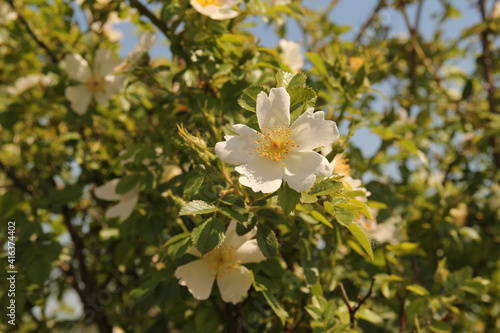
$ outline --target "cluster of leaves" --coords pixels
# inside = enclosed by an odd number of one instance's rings
[[[460,13],[449,0],[442,1],[435,33],[428,41],[408,19],[412,6],[420,7],[424,1],[384,1],[353,41],[346,41],[343,34],[352,28],[338,25],[329,19],[336,0],[323,11],[313,11],[299,1],[244,1],[240,15],[231,20],[215,21],[194,11],[188,0],[152,1],[147,7],[137,0],[101,2],[86,0],[79,7],[69,1],[8,1],[4,3],[16,12],[18,19],[0,22],[0,210],[3,223],[16,220],[16,327],[8,324],[6,315],[0,319],[0,330],[25,332],[110,331],[120,328],[127,332],[183,331],[188,332],[244,331],[257,332],[486,332],[500,329],[500,254],[499,126],[498,94],[487,77],[498,75],[498,61],[489,38],[499,31],[499,18],[484,17],[482,22],[467,27],[456,39],[445,40],[442,27]],[[272,87],[285,87],[291,96],[292,120],[312,106],[350,132],[335,145],[328,158],[346,152],[355,177],[366,178],[378,224],[394,223],[397,228],[389,244],[375,244],[356,220],[363,216],[374,220],[373,212],[361,198],[366,193],[349,188],[339,175],[320,180],[309,190],[299,194],[284,184],[278,192],[266,196],[239,185],[237,172],[216,158],[212,147],[239,122],[256,128],[255,104],[257,94]],[[127,74],[127,87],[106,105],[92,104],[84,116],[73,112],[63,90],[71,83],[61,63],[67,53],[78,53],[89,60],[100,46],[116,51],[120,46],[108,38],[104,30],[74,24],[83,7],[90,22],[102,27],[112,11],[128,18],[143,30],[153,30],[169,44],[170,56],[152,61],[146,54]],[[247,265],[253,272],[253,286],[245,301],[235,305],[223,303],[215,290],[208,301],[196,301],[174,275],[175,269],[191,260],[186,251],[193,246],[204,254],[221,244],[228,222],[235,219],[240,236],[257,226],[257,242],[267,261]],[[248,19],[259,15],[283,38],[287,32],[286,20],[295,20],[306,36],[304,47],[309,64],[303,74],[291,75],[276,49],[264,48],[248,30]],[[116,190],[120,195],[140,185],[139,204],[126,220],[104,218],[111,203],[97,199],[92,190],[116,178],[121,178]],[[407,19],[409,38],[392,37],[377,13],[384,7]],[[371,157],[347,139],[366,126],[382,143]],[[50,76],[52,84],[34,84],[18,94],[5,89],[30,74]],[[375,111],[380,85],[392,86],[382,110]],[[464,57],[476,59],[469,73],[449,66]],[[0,305],[5,309],[9,302],[7,280],[1,280]],[[348,299],[370,294],[357,309]],[[7,227],[1,229],[2,244],[8,239]]]

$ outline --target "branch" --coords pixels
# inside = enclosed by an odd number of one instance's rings
[[[8,166],[4,164],[0,161],[0,168],[4,171],[7,176],[14,184],[16,186],[26,192],[30,194],[32,194],[32,190],[31,186],[27,184],[19,178],[17,176],[13,170]]]
[[[386,5],[385,0],[379,0],[378,4],[377,5],[368,19],[363,25],[361,29],[357,35],[354,40],[354,43],[357,44],[366,31],[369,26],[371,25],[379,11],[385,7],[386,7]]]
[[[6,1],[13,9],[16,13],[20,22],[22,23],[28,33],[37,44],[40,48],[44,49],[47,54],[49,57],[52,63],[56,64],[58,62],[58,58],[57,57],[43,41],[39,39],[35,33],[31,28],[29,24],[22,14],[17,9],[14,4],[14,0],[6,0]]]
[[[398,294],[397,297],[400,302],[399,323],[400,321],[400,333],[405,333],[406,325],[406,314],[405,303],[407,295],[406,291],[404,295],[405,296],[400,296],[398,292]]]
[[[131,6],[137,9],[141,15],[146,16],[167,38],[168,39],[170,38],[169,33],[169,29],[167,25],[160,19],[154,14],[138,0],[130,0],[130,2]]]
[[[488,101],[490,112],[497,115],[499,112],[496,107],[495,95],[496,91],[493,74],[494,73],[492,57],[491,56],[491,43],[488,36],[492,33],[488,27],[481,32],[480,37],[483,53],[481,58],[483,67],[483,74],[486,82],[486,86],[488,97]],[[493,151],[493,160],[497,169],[500,168],[500,153],[497,149],[497,140],[494,136],[490,136],[490,141]],[[485,2],[484,0],[478,0],[479,11],[483,22],[486,22],[488,17],[486,13]]]
[[[359,309],[364,303],[371,295],[373,290],[373,286],[376,279],[372,278],[369,290],[365,296],[363,297],[358,296],[358,303],[354,308],[351,304],[350,306],[349,300],[343,285],[340,281],[339,284],[342,297],[347,307],[349,312],[350,322],[350,328],[355,330],[356,326],[356,322],[357,318],[355,316],[356,313]]]

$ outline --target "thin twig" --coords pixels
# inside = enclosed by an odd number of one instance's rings
[[[15,6],[13,0],[6,0],[7,2],[13,9],[16,13],[19,20],[23,25],[28,33],[31,37],[37,44],[40,48],[44,49],[47,54],[49,57],[52,63],[56,64],[57,63],[59,59],[57,57],[51,50],[46,43],[45,43],[40,39],[38,37],[35,33],[31,28],[28,22],[21,13]]]
[[[342,283],[343,282],[339,282],[342,297],[347,307],[349,312],[350,322],[350,328],[355,330],[356,326],[356,321],[357,319],[355,315],[358,310],[371,295],[373,290],[375,280],[374,277],[371,281],[371,282],[369,290],[365,296],[363,297],[358,296],[358,303],[354,308],[350,303],[347,294]]]
[[[169,29],[165,22],[160,19],[154,14],[138,0],[130,0],[130,2],[131,6],[137,9],[141,15],[146,16],[168,39],[170,38],[169,33]]]
[[[356,37],[355,36],[354,43],[357,44],[360,40],[365,32],[372,23],[376,17],[379,11],[385,7],[386,7],[386,3],[385,0],[379,0],[378,4],[377,5],[368,19],[363,25]]]
[[[481,58],[483,67],[483,74],[486,82],[486,86],[488,97],[488,101],[490,112],[497,115],[499,113],[496,107],[495,97],[496,91],[493,74],[494,73],[493,64],[491,53],[491,44],[489,36],[492,32],[488,27],[481,32],[480,37],[483,53]],[[493,161],[497,169],[500,168],[500,153],[497,149],[497,139],[493,136],[490,137],[490,142],[492,146],[493,154]],[[488,18],[486,11],[484,0],[479,0],[478,5],[482,21],[485,22]]]
[[[8,166],[4,164],[0,161],[0,169],[2,169],[10,180],[14,183],[15,186],[30,194],[32,194],[32,190],[31,186],[27,184],[17,176],[13,170]]]

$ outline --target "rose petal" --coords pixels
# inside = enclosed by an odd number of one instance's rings
[[[271,193],[277,190],[281,186],[284,168],[279,161],[273,161],[267,158],[259,157],[248,163],[237,167],[234,169],[242,175],[239,179],[240,183],[251,188],[256,192],[262,191],[264,193]]]
[[[339,137],[339,132],[335,122],[328,120],[324,120],[324,111],[313,112],[312,108],[307,110],[291,125],[292,137],[296,145],[299,145],[298,151],[308,151],[320,147],[324,147],[331,146],[333,142],[337,141]]]
[[[235,253],[237,258],[239,259],[242,264],[247,263],[257,263],[262,261],[266,259],[266,258],[261,251],[258,246],[257,240],[253,239],[247,241],[237,249]]]
[[[210,274],[208,267],[203,260],[199,259],[191,262],[185,265],[178,267],[175,272],[175,277],[179,279],[179,284],[187,287],[189,291],[196,299],[203,300],[207,299],[210,295],[215,277]]]
[[[78,54],[73,53],[65,55],[66,71],[71,78],[81,83],[86,83],[90,76],[90,69],[87,61]]]
[[[92,97],[92,93],[91,92],[86,85],[78,85],[76,86],[70,86],[65,89],[65,96],[71,103],[72,108],[77,114],[82,115],[86,113]]]
[[[256,228],[255,228],[246,234],[242,236],[239,236],[236,232],[236,228],[237,222],[233,220],[234,221],[231,221],[226,231],[226,237],[224,241],[224,244],[228,246],[232,246],[236,249],[237,249],[243,245],[243,244],[256,235]]]
[[[316,177],[315,172],[319,167],[323,166],[324,160],[323,162],[324,157],[317,153],[312,151],[307,152],[293,152],[289,153],[287,158],[285,161],[285,166],[284,179],[290,187],[298,192],[301,192],[310,188],[314,184]],[[326,161],[328,165],[329,167],[328,161]]]
[[[230,272],[217,277],[217,284],[222,298],[224,302],[230,302],[234,304],[240,302],[247,293],[250,288],[252,282],[250,274],[247,268],[240,266],[236,267]]]
[[[94,193],[98,198],[103,200],[112,201],[119,200],[121,196],[120,194],[116,193],[116,187],[118,183],[121,179],[120,178],[116,178],[105,184],[96,188],[94,191]]]
[[[256,131],[245,125],[233,125],[233,129],[240,135],[225,136],[226,141],[217,143],[215,147],[216,153],[221,160],[227,163],[238,165],[245,164],[255,159],[258,155],[255,151],[259,146],[253,142],[259,139],[259,137]]]
[[[112,52],[108,49],[99,48],[96,52],[93,65],[93,70],[96,75],[103,77],[113,72],[118,65],[120,64],[121,60],[113,58]]]
[[[268,128],[272,128],[276,126],[290,125],[290,97],[285,88],[282,87],[278,88],[272,88],[268,97],[265,92],[262,92],[257,95],[256,108],[257,117],[260,129],[264,131]]]
[[[137,203],[139,198],[137,194],[136,196],[130,197],[129,200],[123,200],[123,198],[121,199],[119,203],[109,208],[106,212],[105,216],[108,218],[112,218],[119,217],[123,220],[126,220],[130,215],[134,209]]]

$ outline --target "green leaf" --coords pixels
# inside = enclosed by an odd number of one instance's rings
[[[217,207],[211,204],[201,200],[194,200],[189,202],[180,209],[179,215],[191,215],[204,214],[211,213],[217,211]]]
[[[243,108],[249,111],[256,112],[256,104],[257,96],[260,92],[264,91],[268,95],[268,91],[265,87],[261,86],[250,86],[252,87],[247,88],[238,100],[238,104]]]
[[[183,192],[183,198],[187,200],[191,199],[193,196],[199,192],[199,190],[203,183],[205,178],[205,173],[201,172],[196,172],[193,176],[189,178],[185,185]]]
[[[283,326],[285,323],[286,318],[289,316],[286,310],[283,309],[273,294],[272,294],[268,291],[266,290],[262,292],[266,300],[273,310],[280,319]]]
[[[303,192],[301,194],[300,202],[305,204],[310,203],[314,203],[318,201],[318,199],[316,196],[308,194],[309,193]]]
[[[326,179],[314,185],[311,189],[310,194],[313,195],[318,196],[331,194],[340,191],[342,188],[342,183],[332,179]]]
[[[304,87],[307,79],[307,76],[303,73],[298,73],[294,74],[292,73],[286,72],[280,69],[276,75],[277,87],[285,87],[287,90],[292,89],[298,87]]]
[[[281,188],[278,194],[278,201],[283,210],[283,214],[286,216],[290,214],[295,208],[296,206],[300,201],[301,194],[298,192],[290,188],[288,184],[285,182]]]
[[[412,284],[407,286],[406,285],[406,289],[418,295],[423,296],[429,295],[429,293],[427,289],[417,284]]]
[[[139,301],[145,297],[148,294],[149,290],[150,289],[144,288],[135,288],[137,289],[133,289],[129,294],[130,300],[135,301]]]
[[[277,252],[279,244],[275,235],[273,231],[263,224],[259,224],[256,237],[259,248],[266,258],[271,258]]]
[[[314,107],[317,97],[317,93],[311,88],[307,87],[296,87],[288,90],[288,92],[290,95],[290,106],[291,120],[293,121],[305,111],[309,108]]]
[[[349,210],[343,207],[336,205],[333,208],[334,212],[334,216],[339,223],[345,226],[347,226],[351,225],[354,218],[354,214]],[[327,202],[325,202],[325,207],[326,209]]]
[[[434,320],[431,323],[430,327],[429,325],[429,330],[435,333],[445,333],[452,332],[452,327],[450,323]]]
[[[319,212],[317,211],[313,211],[311,214],[313,218],[320,222],[321,223],[333,229],[333,225]]]
[[[223,242],[225,238],[224,227],[222,223],[218,219],[214,218],[210,218],[204,222],[193,229],[192,233],[191,238],[195,247],[203,254],[204,254],[212,250],[218,246]]]
[[[174,236],[165,243],[164,246],[167,247],[167,251],[168,255],[174,259],[186,253],[190,249],[192,245],[191,240],[191,233],[186,233],[188,232],[177,235]]]
[[[220,212],[224,215],[232,219],[242,223],[247,221],[247,217],[239,213],[238,212],[226,207],[219,207],[219,212]]]
[[[357,223],[351,223],[351,224],[347,226],[349,230],[372,260],[373,261],[374,260],[374,256],[370,241],[365,233]]]
[[[252,218],[250,222],[238,223],[237,222],[236,228],[236,232],[238,236],[242,236],[253,230],[256,225],[257,221],[256,217]]]
[[[142,177],[140,174],[132,174],[124,177],[120,180],[116,187],[115,193],[119,194],[123,194],[130,191],[131,190],[141,181]]]
[[[328,77],[328,71],[322,58],[317,53],[313,52],[305,52],[306,55],[314,66],[314,71],[321,77]]]
[[[462,100],[466,100],[467,99],[472,95],[474,89],[473,81],[472,79],[468,79],[464,86],[462,93]]]

